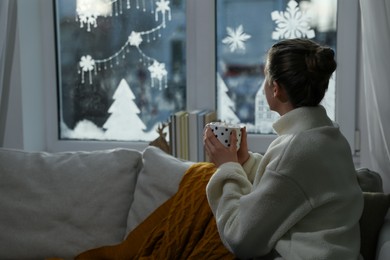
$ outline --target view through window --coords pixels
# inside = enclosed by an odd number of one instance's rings
[[[185,0],[159,0],[55,0],[55,8],[59,97],[59,136],[61,140],[95,140],[150,141],[159,136],[156,130],[160,123],[167,122],[171,113],[184,109],[186,102],[186,62],[185,57],[186,33]]]
[[[216,0],[216,44],[217,104],[218,116],[222,121],[246,124],[248,132],[254,134],[273,134],[272,124],[278,116],[275,112],[270,111],[262,89],[264,78],[263,72],[266,52],[273,44],[282,39],[295,38],[308,38],[329,46],[336,51],[337,0],[305,0],[301,1],[289,0]],[[322,104],[326,107],[329,117],[335,119],[335,73],[330,81],[328,90]]]

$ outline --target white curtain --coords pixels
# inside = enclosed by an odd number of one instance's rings
[[[369,153],[369,160],[371,169],[379,172],[382,176],[385,191],[390,193],[390,153],[389,149],[390,141],[390,0],[360,0],[361,19],[362,57],[362,67],[363,89],[362,93],[365,103]]]
[[[9,96],[10,80],[12,68],[12,63],[14,51],[15,39],[16,31],[17,15],[16,0],[1,0],[0,3],[0,147],[3,146],[5,131],[5,126],[7,113],[7,109]]]

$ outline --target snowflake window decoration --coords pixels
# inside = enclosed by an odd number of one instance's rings
[[[139,46],[142,42],[143,41],[140,33],[132,31],[130,35],[128,40],[130,45],[132,46],[139,47]]]
[[[89,74],[89,81],[91,85],[92,83],[92,76],[91,74],[94,69],[95,65],[95,62],[90,55],[86,55],[88,56],[82,56],[81,58],[81,62],[80,60],[79,65],[83,72],[88,72]],[[82,80],[81,78],[82,83],[84,83],[84,75],[81,71],[80,73],[81,73]]]
[[[162,87],[162,81],[164,78],[166,83],[166,81],[167,71],[166,71],[164,63],[160,63],[155,60],[152,65],[148,67],[149,72],[150,70],[152,81],[151,86],[154,87],[154,80],[157,80],[159,83],[159,88],[161,91]],[[165,89],[167,86],[167,84],[165,84]]]
[[[226,28],[228,36],[226,38],[222,39],[222,43],[228,45],[229,48],[231,53],[238,51],[245,52],[246,48],[245,45],[245,41],[251,38],[251,35],[244,33],[243,25],[239,25],[235,30],[233,28],[229,27]]]
[[[91,24],[93,27],[97,27],[97,18],[100,16],[114,15],[117,16],[123,14],[124,5],[121,0],[77,0],[77,6],[76,11],[77,15],[76,20],[80,21],[80,28],[84,28],[84,24],[87,24],[87,32],[91,31]],[[145,0],[142,0],[142,11],[146,13],[146,7]],[[131,9],[131,4],[130,0],[126,0],[126,9]],[[154,12],[153,0],[150,0],[151,13],[155,13]],[[136,0],[136,10],[141,8],[139,1],[140,0]]]
[[[160,12],[162,13],[162,17],[163,21],[162,20],[163,28],[165,28],[166,24],[165,12],[169,13],[168,14],[168,19],[171,20],[171,13],[169,5],[170,2],[169,1],[161,0],[158,2],[156,2],[157,7],[156,10],[155,16],[155,20],[158,21],[158,13]]]
[[[95,27],[97,27],[97,23],[96,20],[98,16],[98,14],[93,12],[83,12],[78,15],[80,23],[80,28],[83,28],[85,23],[86,25],[87,23],[87,31],[91,31],[91,25]]]
[[[315,32],[309,27],[310,17],[304,13],[300,10],[296,1],[290,0],[288,3],[287,8],[285,12],[279,11],[273,11],[271,14],[271,18],[275,22],[277,26],[272,34],[272,40],[288,39],[297,38],[301,38],[305,37],[310,39],[315,37]]]
[[[111,12],[110,0],[79,0],[81,1],[77,1],[77,6],[76,11],[77,15],[76,20],[80,21],[80,28],[84,28],[85,23],[87,26],[87,31],[90,32],[91,30],[91,26],[95,27],[96,29],[97,25],[97,17],[106,15]]]

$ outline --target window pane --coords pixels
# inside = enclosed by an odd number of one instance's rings
[[[59,139],[94,140],[150,141],[159,136],[156,130],[159,124],[167,122],[170,114],[185,108],[186,100],[185,46],[186,41],[185,1],[149,0],[56,0],[57,58],[59,85]]]
[[[224,121],[236,123],[240,122],[246,124],[249,133],[273,134],[272,124],[279,115],[270,111],[262,89],[264,77],[263,73],[266,51],[277,41],[288,38],[309,38],[331,47],[336,51],[336,34],[337,0],[308,0],[304,1],[268,0],[216,0],[216,45],[217,99],[218,117]],[[323,101],[330,117],[335,119],[335,73],[329,84],[328,90]]]

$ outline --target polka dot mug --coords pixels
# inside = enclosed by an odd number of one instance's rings
[[[237,138],[237,151],[240,147],[241,137],[241,130],[242,126],[238,124],[230,124],[222,122],[211,122],[206,126],[210,127],[214,134],[221,143],[225,145],[225,147],[230,147],[231,143],[230,142],[230,134],[231,136],[233,130],[237,131],[236,132]]]

